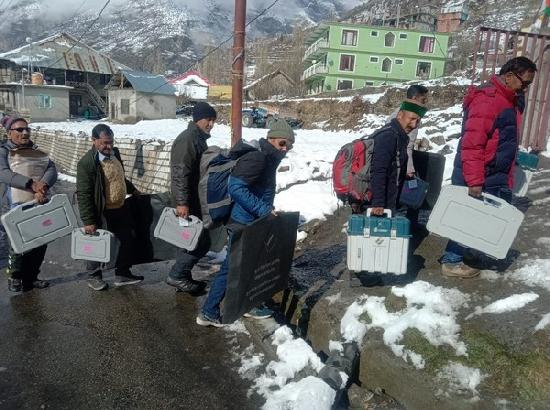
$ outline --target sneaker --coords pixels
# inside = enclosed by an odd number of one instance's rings
[[[479,275],[480,271],[478,268],[471,267],[461,262],[459,263],[445,263],[441,264],[441,275],[448,277],[468,278],[472,278]]]
[[[273,310],[265,306],[260,306],[252,309],[248,312],[244,314],[244,317],[248,318],[259,319],[265,319],[270,317],[273,316],[274,312]]]
[[[225,326],[225,325],[221,323],[221,321],[219,317],[215,319],[209,317],[202,312],[199,314],[196,319],[196,323],[199,325],[204,326],[211,326],[220,328]]]
[[[49,287],[50,283],[46,280],[37,279],[32,282],[32,287],[36,288],[37,289],[43,289]]]
[[[136,284],[142,281],[143,281],[144,277],[139,275],[135,275],[130,272],[126,272],[123,274],[115,274],[115,278],[114,283],[115,286],[120,286],[131,285]]]
[[[104,290],[108,288],[108,284],[100,277],[92,277],[88,279],[88,287],[96,291],[99,291]]]
[[[20,279],[8,278],[8,287],[9,291],[14,292],[22,292],[23,290],[23,281]]]
[[[175,287],[178,291],[187,292],[193,294],[200,293],[206,287],[206,283],[201,281],[197,281],[192,279],[187,279],[185,278],[180,280],[172,278],[173,277],[168,276],[165,281],[169,285]]]

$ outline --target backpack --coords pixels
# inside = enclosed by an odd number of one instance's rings
[[[332,171],[333,188],[338,198],[346,203],[363,202],[367,200],[371,177],[371,166],[374,147],[374,138],[378,133],[386,130],[387,125],[369,136],[362,137],[344,145],[338,152],[333,163]],[[399,174],[399,148],[397,151],[397,165]]]
[[[236,164],[237,160],[229,158],[229,149],[223,149],[217,146],[211,146],[201,155],[200,168],[200,175],[198,188],[203,224],[204,228],[210,228],[217,226],[226,222],[230,216],[232,203],[228,190],[228,181],[232,170]]]

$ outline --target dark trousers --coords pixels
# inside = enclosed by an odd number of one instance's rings
[[[43,261],[47,249],[47,245],[43,245],[39,247],[22,254],[17,254],[10,248],[9,252],[7,272],[10,277],[14,279],[20,279],[26,283],[31,283],[36,280],[40,271],[40,267]]]
[[[206,255],[210,248],[211,243],[210,241],[210,237],[207,230],[204,230],[200,238],[194,251],[188,251],[184,249],[178,249],[176,255],[176,259],[169,274],[170,277],[176,280],[190,279],[192,278],[191,271],[194,266],[200,259]]]
[[[104,210],[104,216],[106,223],[106,229],[114,234],[119,241],[119,247],[117,259],[115,265],[115,274],[124,274],[128,273],[135,259],[134,251],[135,245],[135,221],[132,213],[126,204],[122,207],[117,209]],[[87,261],[87,268],[90,276],[101,276],[101,262]]]

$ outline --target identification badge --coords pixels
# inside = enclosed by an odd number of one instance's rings
[[[412,179],[408,181],[408,188],[410,189],[414,189],[418,188],[418,183],[416,179]]]

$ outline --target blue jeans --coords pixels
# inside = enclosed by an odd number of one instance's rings
[[[440,260],[440,263],[445,264],[451,264],[462,263],[464,258],[464,253],[468,248],[465,247],[452,240],[449,240],[443,255]],[[508,188],[493,188],[483,192],[488,193],[503,199],[509,203],[511,203],[513,198],[512,191]]]
[[[225,295],[227,284],[227,276],[229,271],[232,237],[233,235],[231,230],[228,230],[228,237],[227,254],[225,259],[210,286],[210,289],[202,309],[203,314],[209,318],[216,319],[220,317],[220,305]]]

